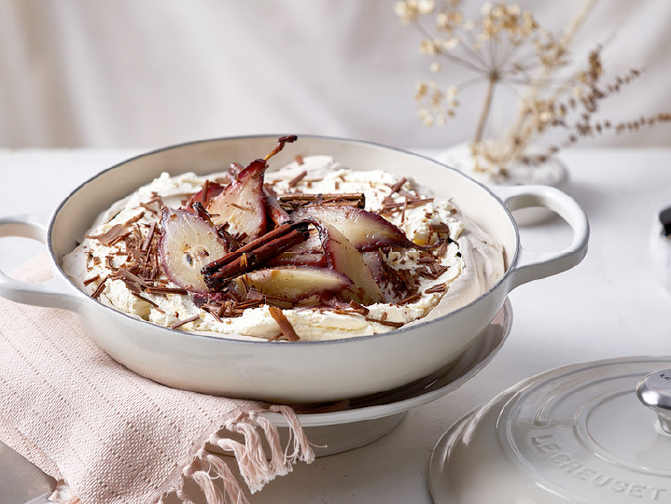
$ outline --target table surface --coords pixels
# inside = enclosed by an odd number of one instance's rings
[[[652,258],[651,238],[659,210],[671,204],[671,148],[667,149],[574,149],[561,155],[571,175],[563,189],[581,205],[590,220],[591,234],[588,254],[582,263],[567,272],[520,286],[510,294],[514,322],[507,342],[487,367],[459,389],[430,404],[413,409],[396,429],[378,441],[356,450],[318,459],[311,465],[299,463],[291,475],[277,479],[250,499],[252,503],[317,502],[342,503],[365,502],[432,502],[427,483],[428,464],[435,444],[452,423],[520,380],[555,367],[595,360],[638,355],[671,355],[671,294],[664,288]],[[0,150],[0,217],[28,213],[51,212],[75,187],[98,172],[138,152],[127,150]],[[571,241],[570,228],[558,217],[544,224],[521,228],[522,246],[531,250],[561,250]],[[0,239],[0,266],[5,272],[44,249],[39,243],[17,238]]]

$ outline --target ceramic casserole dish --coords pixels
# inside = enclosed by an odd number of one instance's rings
[[[433,160],[404,151],[367,142],[301,135],[297,143],[277,155],[270,166],[279,167],[292,161],[297,154],[302,156],[326,154],[354,170],[380,169],[414,179],[419,185],[430,187],[434,194],[451,198],[466,215],[503,246],[507,270],[500,281],[474,301],[456,311],[383,334],[331,341],[293,342],[244,341],[225,337],[194,334],[151,324],[104,305],[79,290],[61,270],[61,257],[73,250],[99,213],[167,170],[171,175],[192,171],[203,175],[224,170],[233,162],[248,163],[274,148],[277,135],[215,139],[177,145],[135,157],[99,173],[76,189],[58,207],[46,225],[28,216],[0,219],[0,236],[23,236],[45,242],[56,277],[40,285],[15,280],[0,272],[0,295],[17,302],[73,310],[81,318],[95,343],[114,359],[139,374],[172,387],[219,395],[285,402],[317,402],[356,397],[395,388],[428,375],[456,360],[500,310],[509,292],[521,284],[565,271],[579,263],[586,253],[589,231],[587,217],[574,200],[557,189],[541,186],[524,186],[487,188],[468,177]],[[512,209],[541,206],[557,212],[573,228],[573,242],[564,250],[551,253],[533,253],[522,248]]]

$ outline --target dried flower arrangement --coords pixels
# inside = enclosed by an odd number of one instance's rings
[[[561,149],[581,139],[611,131],[617,134],[671,120],[671,113],[662,113],[625,122],[615,122],[594,119],[600,103],[639,77],[642,71],[635,69],[604,84],[600,46],[589,52],[586,64],[578,70],[571,70],[570,45],[597,1],[587,0],[565,31],[556,35],[541,26],[529,11],[508,3],[484,4],[477,19],[466,21],[459,0],[448,0],[439,4],[432,0],[406,0],[395,3],[395,11],[403,23],[415,26],[422,36],[420,51],[431,59],[429,70],[436,74],[441,71],[443,62],[459,65],[475,75],[460,87],[486,81],[487,89],[470,150],[474,171],[483,173],[495,180],[505,181],[512,166],[541,164]],[[448,118],[455,116],[459,103],[460,86],[451,85],[445,89],[434,79],[417,82],[415,96],[419,109],[419,118],[427,125],[445,125]],[[525,87],[526,93],[519,96],[517,115],[510,126],[499,137],[487,138],[485,134],[494,99],[496,86]],[[565,140],[533,153],[529,149],[538,147],[539,138],[554,127],[565,130]]]

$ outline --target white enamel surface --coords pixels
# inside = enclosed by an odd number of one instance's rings
[[[589,234],[589,225],[582,210],[573,201],[569,196],[555,188],[547,186],[536,186],[530,191],[526,186],[498,186],[491,189],[506,205],[510,211],[521,209],[541,207],[556,212],[573,228],[573,237],[569,246],[563,250],[556,252],[531,252],[521,247],[520,256],[515,267],[514,282],[517,285],[536,279],[553,275],[570,268],[575,263],[576,257],[582,257],[586,254]]]
[[[511,304],[507,299],[502,308],[487,327],[475,338],[472,345],[458,358],[457,362],[415,382],[385,393],[375,394],[354,400],[338,411],[304,414],[298,413],[298,418],[308,437],[313,444],[316,456],[321,457],[359,448],[377,440],[394,430],[405,417],[409,411],[437,400],[460,387],[474,376],[493,359],[510,333],[513,318]],[[286,439],[289,435],[287,419],[279,413],[267,413],[263,414],[279,429],[280,435]]]
[[[671,357],[656,358],[640,357],[593,362],[560,368],[526,380],[506,391],[450,428],[436,446],[431,462],[429,480],[432,495],[437,504],[478,504],[486,502],[505,504],[557,504],[569,502],[584,504],[615,504],[635,501],[671,503],[671,436],[658,428],[654,413],[639,402],[635,392],[638,381],[652,370],[670,367]]]
[[[295,156],[327,153],[353,169],[381,169],[402,175],[411,174],[419,184],[430,187],[435,193],[451,196],[461,210],[503,245],[509,270],[501,282],[473,303],[442,318],[382,335],[351,340],[286,345],[261,342],[247,342],[191,335],[142,322],[103,306],[62,282],[49,294],[45,287],[21,286],[0,276],[0,291],[4,296],[23,302],[64,307],[79,313],[97,344],[115,359],[140,374],[170,386],[214,394],[288,402],[311,402],[353,397],[394,388],[428,375],[457,358],[500,309],[508,293],[519,284],[570,268],[582,260],[586,247],[588,230],[585,216],[569,197],[541,196],[537,187],[524,188],[531,200],[549,202],[566,214],[576,217],[574,244],[564,252],[531,260],[518,274],[517,262],[520,249],[517,228],[503,204],[484,187],[458,172],[426,158],[381,146],[353,141],[301,136],[296,150],[286,149],[275,158],[273,166],[283,166]],[[233,161],[255,159],[275,146],[276,136],[214,140],[182,145],[135,158],[103,172],[74,191],[57,210],[49,230],[47,242],[56,265],[64,254],[72,250],[95,216],[114,202],[167,170],[173,173],[192,171],[202,174],[223,170]],[[526,200],[517,194],[517,201],[524,207]],[[0,223],[7,234],[11,232],[9,227]]]

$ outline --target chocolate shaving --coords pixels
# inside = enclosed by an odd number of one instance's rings
[[[441,265],[437,263],[433,263],[418,269],[418,274],[426,278],[432,279],[436,279],[440,277],[444,272],[448,270],[448,267]]]
[[[172,329],[176,329],[184,325],[195,321],[199,319],[199,315],[195,315],[193,316],[188,318],[180,321],[177,321],[169,326]]]
[[[208,191],[211,183],[209,179],[206,179],[200,191],[200,200],[199,200],[193,203],[200,203],[204,211],[204,209],[203,205],[207,202],[208,196]],[[199,214],[201,212],[197,210]],[[209,213],[208,215],[208,220],[209,218]]]
[[[392,267],[385,262],[382,262],[383,273],[381,283],[387,299],[391,300],[402,300],[418,292],[418,286],[414,276],[406,269],[396,269]]]
[[[301,172],[296,176],[288,182],[288,186],[292,188],[296,186],[307,174],[307,170],[304,170]]]
[[[105,287],[108,276],[107,278],[103,279],[92,294],[91,296],[96,299],[98,298],[103,291]]]
[[[261,305],[263,301],[262,299],[251,299],[246,301],[234,304],[233,307],[236,310],[244,310],[249,308],[253,308],[257,307]]]
[[[397,303],[399,305],[409,304],[414,302],[420,299],[422,294],[418,293],[412,294],[414,295],[409,296],[402,300]]]
[[[438,239],[440,240],[437,243],[437,247],[433,252],[436,257],[441,257],[445,256],[447,252],[448,242],[447,240]]]
[[[379,324],[391,327],[398,328],[399,328],[406,324],[403,322],[395,322],[387,320],[377,319],[370,317],[365,317],[365,320],[371,322],[379,323]]]
[[[140,277],[131,272],[131,271],[121,267],[116,269],[116,272],[132,292],[140,292],[146,285],[145,281]]]
[[[157,223],[156,222],[152,222],[147,235],[140,248],[141,251],[146,252],[149,250],[154,234],[156,230]]]
[[[157,193],[156,192],[152,192],[152,198],[146,202],[147,204],[158,203],[158,204],[163,205],[163,201],[161,196]]]
[[[396,183],[391,186],[390,187],[391,191],[391,195],[397,192],[407,181],[406,177],[401,179],[396,182]]]
[[[283,335],[290,341],[298,341],[299,338],[291,324],[283,313],[281,309],[273,306],[269,306],[268,310],[273,319],[276,321]]]
[[[363,315],[367,315],[370,311],[368,308],[361,304],[353,300],[351,300],[349,304],[349,308],[350,307],[352,311],[363,314]]]
[[[100,275],[95,275],[95,276],[85,280],[83,282],[84,285],[87,286],[100,278]]]
[[[141,207],[155,215],[158,214],[158,210],[151,207],[151,203],[142,202],[138,204]]]
[[[124,226],[128,227],[133,224],[137,222],[142,218],[143,218],[145,214],[144,210],[127,221],[125,222]]]
[[[383,206],[379,213],[382,215],[388,215],[397,211],[401,210],[405,211],[405,209],[410,208],[418,207],[430,202],[434,201],[434,198],[420,198],[413,196],[412,197],[406,196],[403,202],[399,202],[389,201],[387,199],[383,200]]]
[[[200,307],[205,310],[213,316],[217,322],[222,322],[222,320],[219,314],[218,315],[219,310],[223,307],[219,306],[210,304],[204,304],[200,306]]]
[[[429,288],[424,291],[427,294],[444,292],[448,289],[447,288],[446,284],[442,283],[438,283],[440,284],[436,284]]]
[[[97,239],[102,245],[106,246],[110,246],[129,235],[131,231],[121,224],[116,224],[106,232],[100,235],[88,236],[88,238],[93,239]]]
[[[146,302],[155,308],[158,308],[158,305],[154,302],[138,293],[131,291],[131,294],[141,300]]]
[[[181,288],[177,288],[160,286],[149,286],[145,288],[146,292],[153,294],[173,294],[184,295],[189,294],[187,290]]]
[[[281,207],[290,212],[294,211],[305,206],[350,206],[364,209],[365,205],[365,193],[295,193],[293,194],[282,195],[277,198]]]
[[[449,226],[447,224],[443,223],[440,223],[436,224],[431,224],[429,229],[433,232],[441,234],[449,234],[450,230]]]

